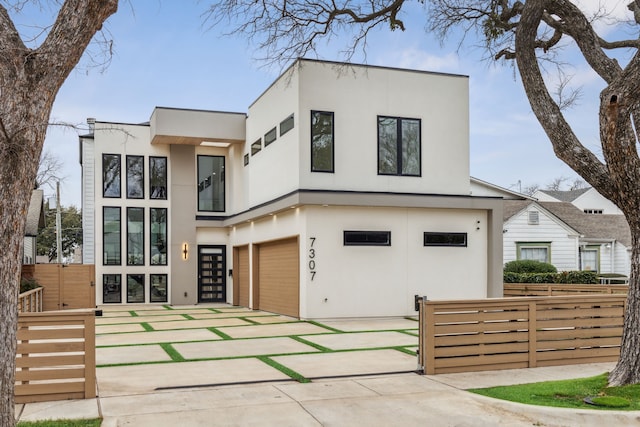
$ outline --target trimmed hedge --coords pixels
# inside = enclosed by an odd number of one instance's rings
[[[503,274],[503,279],[504,283],[542,283],[565,284],[599,284],[597,273],[589,271],[567,271],[556,273],[518,273],[505,271]]]
[[[20,288],[19,293],[23,293],[37,288],[41,286],[40,285],[35,278],[22,278],[20,284]]]
[[[557,271],[556,267],[551,264],[533,260],[514,260],[506,263],[504,267],[504,272],[525,273],[556,273]]]

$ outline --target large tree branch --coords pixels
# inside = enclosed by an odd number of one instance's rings
[[[5,7],[0,4],[0,96],[2,96],[2,87],[6,84],[5,80],[8,81],[17,74],[16,63],[15,58],[21,56],[27,49],[19,35],[19,34]]]
[[[523,85],[533,111],[551,141],[556,155],[605,196],[613,200],[617,200],[617,193],[613,190],[613,186],[606,167],[595,155],[581,144],[566,121],[559,108],[549,93],[541,73],[535,50],[537,32],[545,9],[545,0],[528,0],[523,9],[519,25],[516,31],[515,46],[516,61],[522,79]]]

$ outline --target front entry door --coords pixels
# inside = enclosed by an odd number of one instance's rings
[[[198,302],[226,302],[226,247],[217,245],[198,245]]]

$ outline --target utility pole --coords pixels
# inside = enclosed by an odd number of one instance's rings
[[[59,180],[56,184],[56,203],[57,207],[56,214],[56,241],[57,259],[57,263],[60,264],[62,263],[62,238],[61,234],[62,230],[61,223],[61,216],[60,193],[60,183]]]

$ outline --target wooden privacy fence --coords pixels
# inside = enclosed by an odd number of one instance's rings
[[[21,313],[18,320],[15,395],[15,403],[24,403],[59,400],[92,398],[96,396],[95,326],[95,310],[90,309],[35,313]]]
[[[529,297],[476,300],[444,301],[419,301],[420,318],[419,363],[427,374],[507,369],[616,361],[619,355],[626,295],[589,295],[583,296]]]
[[[22,265],[22,277],[35,279],[39,285],[45,288],[43,298],[43,311],[48,311],[68,309],[95,308],[95,266],[87,264],[35,264],[35,265]]]
[[[605,294],[622,294],[627,295],[628,291],[628,285],[610,285],[588,284],[521,284],[505,283],[503,286],[503,294],[505,297],[526,296],[545,296],[568,295],[582,295]]]
[[[20,294],[19,293],[18,300],[18,310],[20,313],[27,312],[43,312],[43,287],[38,287],[40,288],[33,289]]]

